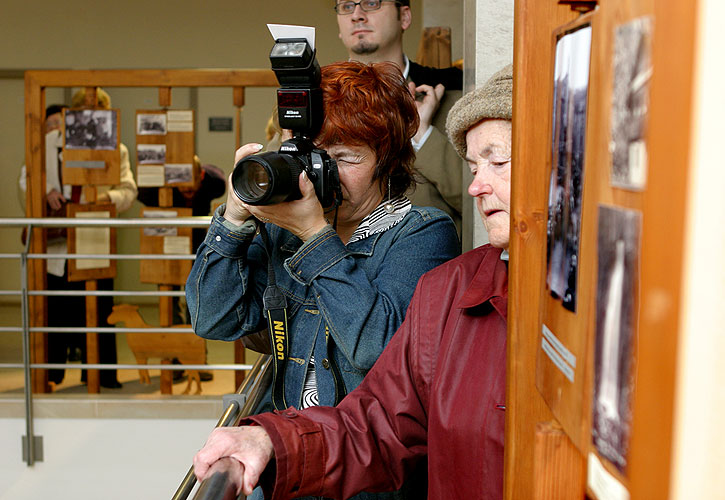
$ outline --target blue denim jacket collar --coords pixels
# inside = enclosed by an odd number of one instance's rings
[[[376,233],[365,238],[346,245],[347,250],[351,253],[361,255],[371,256],[374,252],[376,244],[383,233]],[[302,246],[303,242],[296,236],[290,233],[280,246],[280,250],[293,254]]]

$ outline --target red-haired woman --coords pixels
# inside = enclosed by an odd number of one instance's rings
[[[343,198],[335,216],[324,211],[306,174],[299,175],[301,199],[263,206],[244,204],[230,187],[226,204],[219,207],[187,281],[186,294],[195,332],[204,338],[234,340],[267,328],[263,304],[270,262],[278,286],[286,300],[286,328],[276,329],[270,340],[280,354],[275,371],[275,397],[271,388],[259,411],[290,406],[336,405],[347,392],[358,386],[402,322],[419,276],[460,253],[455,224],[439,209],[412,206],[404,194],[414,185],[412,166],[416,155],[410,141],[418,126],[418,113],[397,67],[388,63],[367,65],[356,62],[342,62],[322,68],[324,122],[313,142],[337,162]],[[237,150],[235,162],[260,150],[262,145],[248,144]],[[263,242],[257,234],[262,220],[270,239],[269,256]],[[337,219],[335,228],[327,219]]]

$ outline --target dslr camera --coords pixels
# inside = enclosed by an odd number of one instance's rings
[[[316,194],[323,208],[327,210],[339,205],[342,197],[336,162],[324,151],[315,147],[312,140],[318,132],[323,120],[322,92],[320,88],[321,72],[313,50],[305,38],[282,38],[277,40],[270,54],[271,65],[280,85],[277,91],[278,116],[281,128],[293,130],[293,138],[282,143],[278,152],[266,152],[245,157],[236,163],[232,176],[232,186],[237,197],[251,205],[269,205],[301,198],[298,177],[304,170],[314,186]]]

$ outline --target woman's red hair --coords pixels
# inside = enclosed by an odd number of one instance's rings
[[[321,88],[323,93],[324,121],[315,140],[317,145],[348,144],[369,146],[375,153],[377,164],[373,176],[373,180],[390,178],[391,196],[397,196],[404,193],[414,184],[413,175],[415,153],[411,140],[418,128],[419,118],[415,103],[397,66],[388,62],[367,65],[359,62],[350,61],[331,64],[322,68]]]

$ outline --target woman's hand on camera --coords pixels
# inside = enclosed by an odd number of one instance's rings
[[[299,178],[299,187],[302,197],[297,200],[270,205],[259,206],[245,205],[246,209],[258,219],[264,222],[270,222],[291,232],[305,241],[324,228],[327,224],[322,207],[316,195],[313,184],[308,178],[306,173],[302,172]]]
[[[228,221],[238,226],[244,223],[251,215],[246,206],[235,194],[232,186],[230,173],[228,179],[226,209],[223,217]],[[240,160],[245,157],[258,152],[264,147],[260,144],[255,143],[251,143],[243,146],[235,152],[234,166]]]

